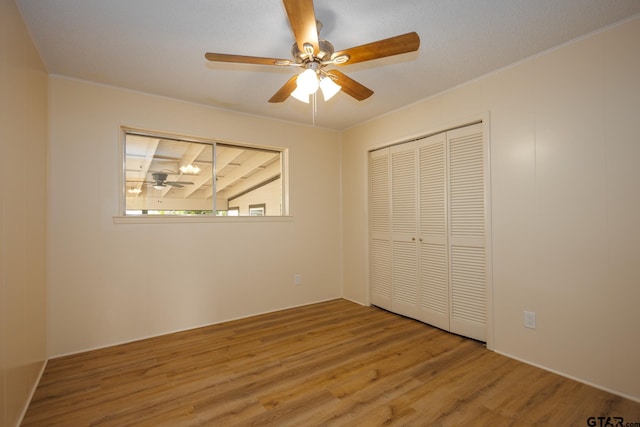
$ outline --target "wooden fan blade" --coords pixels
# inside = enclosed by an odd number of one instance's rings
[[[194,185],[194,183],[193,182],[181,181],[166,181],[165,184],[175,186]]]
[[[293,31],[296,42],[300,51],[304,53],[304,44],[308,43],[312,45],[314,50],[314,54],[319,52],[318,33],[316,19],[314,9],[313,0],[283,0],[284,5]]]
[[[270,103],[275,103],[284,102],[296,88],[297,84],[296,80],[298,76],[297,74],[289,79],[269,100]]]
[[[335,83],[341,86],[341,90],[347,94],[360,101],[364,100],[371,96],[374,92],[366,87],[337,70],[331,70],[326,73],[337,77],[334,80]]]
[[[343,63],[335,63],[340,66],[352,64],[410,52],[418,50],[420,43],[420,38],[416,32],[412,32],[406,34],[400,35],[370,43],[348,49],[336,52],[332,55],[332,59],[342,55],[349,55],[349,60]]]
[[[237,55],[230,54],[212,53],[207,52],[204,57],[210,61],[216,62],[239,63],[247,64],[270,65],[290,65],[293,61],[286,59],[268,58],[260,57]]]

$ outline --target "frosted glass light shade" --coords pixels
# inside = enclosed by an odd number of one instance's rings
[[[310,95],[307,93],[303,91],[298,87],[290,95],[300,101],[308,104],[310,102],[309,99]]]
[[[297,84],[297,90],[299,90],[303,93],[309,95],[316,92],[318,90],[319,84],[318,77],[315,71],[311,69],[307,69],[299,75],[296,80]]]
[[[333,97],[337,93],[341,90],[341,86],[335,83],[331,78],[327,77],[323,77],[320,82],[320,88],[323,94],[324,100],[327,101]]]

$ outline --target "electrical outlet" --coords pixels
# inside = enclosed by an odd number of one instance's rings
[[[527,328],[536,329],[536,313],[534,312],[524,311],[524,326]]]
[[[301,274],[296,273],[294,276],[294,284],[297,285],[301,285]]]

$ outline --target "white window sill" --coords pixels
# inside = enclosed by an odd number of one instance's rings
[[[190,223],[227,223],[250,222],[293,222],[293,216],[208,216],[204,215],[200,216],[184,216],[176,215],[172,216],[164,215],[143,215],[135,216],[114,216],[113,219],[114,224],[135,224]]]

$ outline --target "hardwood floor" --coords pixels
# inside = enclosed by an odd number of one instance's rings
[[[267,425],[290,426],[330,425],[371,426],[392,424],[421,426],[512,425],[587,426],[589,417],[623,417],[626,423],[640,423],[640,404],[556,375],[486,350],[482,344],[376,308],[363,307],[345,300],[336,300],[50,360],[23,422],[23,426],[194,426]]]

